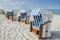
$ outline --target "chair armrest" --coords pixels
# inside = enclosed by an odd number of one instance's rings
[[[43,25],[48,24],[46,23],[51,23],[51,21],[48,21],[43,24],[40,24],[39,33],[39,39],[43,38],[42,37],[43,29]],[[47,29],[46,32],[48,32]]]
[[[41,25],[44,25],[52,22],[50,21],[48,21],[43,24]]]

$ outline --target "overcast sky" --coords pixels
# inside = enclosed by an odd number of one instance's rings
[[[60,0],[0,0],[0,9],[12,10],[13,9],[32,9],[36,8],[49,9],[60,9]]]

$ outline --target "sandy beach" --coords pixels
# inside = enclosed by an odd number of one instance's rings
[[[51,31],[52,38],[42,39],[37,39],[39,38],[34,35],[33,36],[33,32],[32,34],[29,29],[30,29],[30,25],[28,24],[23,24],[17,21],[11,21],[6,18],[5,15],[0,14],[0,40],[60,40],[60,15],[54,15],[53,18],[52,22]]]
[[[51,31],[60,31],[60,15],[56,14],[54,14],[53,17],[51,28]]]

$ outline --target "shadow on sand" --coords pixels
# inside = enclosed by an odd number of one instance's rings
[[[51,31],[51,38],[43,39],[38,39],[41,40],[60,40],[60,31]]]

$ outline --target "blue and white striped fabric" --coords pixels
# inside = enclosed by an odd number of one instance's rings
[[[34,24],[33,22],[32,26],[35,27],[38,31],[41,23],[42,24],[43,23],[41,14],[39,15],[34,15]]]
[[[22,19],[26,18],[26,13],[21,13],[21,17]]]

